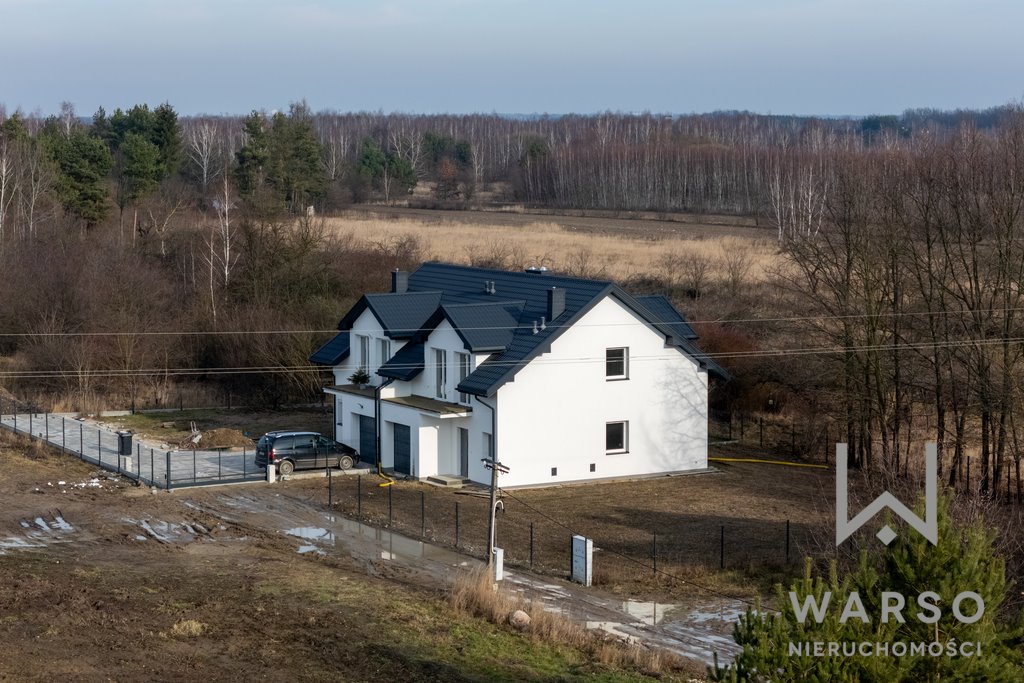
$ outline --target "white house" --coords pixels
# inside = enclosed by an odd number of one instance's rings
[[[413,273],[393,272],[391,293],[365,294],[339,323],[340,333],[310,357],[313,362],[333,366],[334,384],[324,389],[333,396],[337,440],[353,445],[365,460],[397,473],[417,478],[454,478],[489,484],[490,474],[483,461],[495,458],[509,470],[499,477],[503,488],[704,469],[707,465],[708,374],[726,378],[726,373],[696,347],[694,331],[664,297],[633,297],[611,282],[554,276],[540,271],[510,272],[427,262]],[[356,386],[348,379],[361,368],[371,377],[370,385]]]

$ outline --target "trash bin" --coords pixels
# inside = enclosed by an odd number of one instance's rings
[[[133,454],[133,446],[132,441],[133,433],[130,431],[120,431],[118,434],[118,453],[122,456],[129,456]]]

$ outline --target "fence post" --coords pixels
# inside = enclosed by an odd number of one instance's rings
[[[425,539],[425,495],[423,491],[420,491],[421,505],[421,537]]]
[[[326,467],[327,473],[326,472],[328,483],[328,505],[330,510],[333,511],[333,485],[332,472],[330,467]]]
[[[764,448],[764,420],[763,416],[760,416],[759,421],[759,438],[760,448]]]
[[[459,502],[455,502],[455,547],[458,551],[460,544],[460,511]],[[531,524],[531,557],[532,555],[532,522]]]
[[[724,569],[725,565],[725,528],[723,524],[720,529],[720,569]]]
[[[362,498],[361,491],[361,475],[357,475],[357,517],[361,517]]]
[[[393,518],[393,512],[392,493],[393,485],[387,487],[388,493],[388,522],[389,528],[392,524]]]
[[[166,467],[165,472],[166,488],[169,492],[171,489],[171,485],[172,481],[171,476],[171,456],[170,451],[166,451]]]
[[[529,548],[529,564],[532,569],[534,565],[534,522],[531,521],[530,525]]]
[[[141,445],[137,440],[136,445],[136,455],[137,479],[141,480]]]
[[[102,431],[99,429],[97,429],[97,441],[98,439],[97,447],[98,464],[102,467]]]
[[[222,451],[218,449],[217,453],[218,457],[218,480],[222,479]]]
[[[243,479],[245,479],[247,475],[246,469],[247,467],[247,447],[243,444]]]
[[[657,576],[657,534],[656,529],[653,533],[652,553],[653,565],[653,576]]]
[[[80,444],[79,451],[80,459],[84,459],[84,427],[80,422]]]
[[[151,484],[155,485],[154,457],[154,449],[150,447],[150,451],[151,473],[150,480]]]
[[[45,438],[45,440],[48,444],[49,440],[49,413],[45,411],[44,412]]]
[[[785,546],[786,554],[785,552],[786,564],[788,565],[790,561],[790,520],[787,519],[786,524],[786,539]]]
[[[62,438],[61,443],[62,449],[66,450],[66,418],[62,416]]]

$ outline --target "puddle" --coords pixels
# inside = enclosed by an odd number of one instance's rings
[[[22,535],[0,538],[0,554],[5,550],[13,550],[44,547],[50,544],[72,541],[68,536],[77,530],[59,514],[50,511],[50,513],[36,516],[30,522],[27,518],[18,520],[19,527],[24,530]]]
[[[690,603],[660,603],[623,599],[507,568],[505,585],[526,599],[542,601],[545,610],[560,613],[588,628],[599,629],[622,639],[654,646],[709,664],[717,652],[720,663],[730,662],[740,650],[731,637],[734,620],[745,611],[746,605],[740,601],[708,599]],[[277,528],[301,541],[299,554],[328,554],[343,552],[362,564],[371,575],[397,573],[408,579],[411,572],[423,582],[449,586],[459,568],[479,567],[483,562],[447,549],[343,517],[326,514],[303,502],[280,495],[225,494],[219,498],[221,504],[202,511],[216,515],[228,522],[256,523],[267,528]]]

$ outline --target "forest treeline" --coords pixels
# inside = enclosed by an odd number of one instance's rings
[[[682,310],[720,319],[704,343],[735,371],[732,388],[718,393],[719,407],[764,408],[750,397],[774,396],[773,405],[838,424],[858,464],[904,473],[924,438],[939,440],[944,477],[955,484],[972,455],[984,492],[1020,497],[1020,483],[1024,267],[1024,115],[1015,104],[981,112],[908,111],[901,115],[849,119],[767,116],[736,112],[680,116],[612,114],[536,117],[313,112],[301,102],[284,111],[237,117],[179,117],[169,103],[79,117],[69,105],[52,118],[0,112],[0,268],[0,378],[18,391],[54,397],[69,410],[105,404],[169,402],[184,381],[266,403],[318,395],[320,378],[305,360],[345,308],[364,291],[384,289],[389,269],[414,267],[423,257],[415,237],[369,243],[327,233],[318,217],[360,202],[409,203],[448,208],[507,202],[554,208],[711,212],[754,216],[780,248],[781,264],[770,280],[739,286],[746,270],[738,267],[721,300],[706,296],[686,273],[707,273],[697,262],[681,264],[661,280],[648,278],[635,286],[672,295]]]

